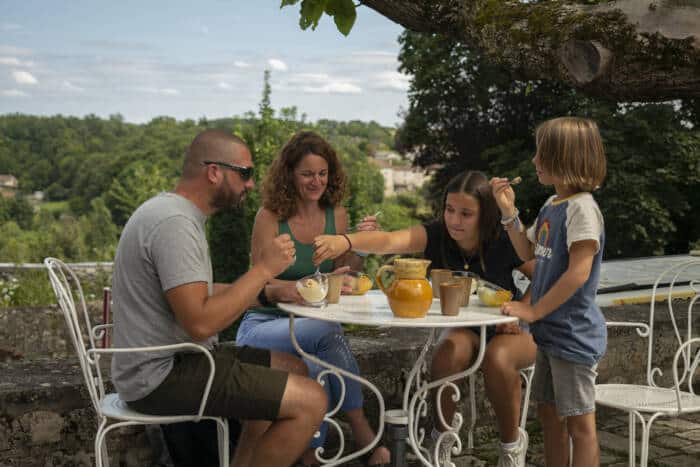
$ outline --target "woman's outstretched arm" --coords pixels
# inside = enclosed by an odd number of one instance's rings
[[[318,264],[327,259],[334,259],[350,250],[378,254],[402,254],[424,252],[427,242],[427,234],[424,226],[419,224],[406,229],[391,232],[381,231],[366,231],[343,235],[322,235],[314,238],[315,251],[313,259],[314,263]]]

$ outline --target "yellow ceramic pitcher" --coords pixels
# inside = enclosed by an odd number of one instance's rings
[[[395,316],[405,318],[420,318],[425,316],[432,303],[432,289],[426,278],[427,266],[431,264],[429,260],[406,258],[399,258],[394,260],[393,265],[382,266],[378,271],[376,277],[377,284],[386,295],[391,309]],[[387,277],[386,285],[382,280],[382,275],[390,272],[394,272]]]

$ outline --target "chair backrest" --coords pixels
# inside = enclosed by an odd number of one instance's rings
[[[88,312],[80,282],[74,272],[63,262],[57,259],[49,257],[43,261],[47,268],[51,284],[57,299],[58,304],[64,316],[68,332],[78,356],[81,368],[93,406],[97,414],[101,415],[99,401],[105,394],[103,378],[100,367],[99,354],[92,357],[88,356],[87,351],[95,347],[96,338],[93,334],[93,329]]]
[[[649,318],[649,336],[646,375],[648,385],[657,387],[661,385],[657,379],[664,375],[659,363],[662,357],[654,346],[654,334],[656,311],[662,311],[665,303],[670,319],[676,343],[674,351],[680,350],[679,358],[673,364],[674,376],[677,376],[674,386],[678,389],[685,383],[690,385],[696,368],[698,358],[693,350],[698,351],[698,341],[688,342],[700,335],[700,323],[693,323],[693,309],[700,307],[700,257],[672,266],[659,275],[653,287]],[[690,287],[690,294],[680,294],[688,299],[687,307],[682,306],[678,299],[680,287]],[[671,358],[674,356],[664,355],[663,357]]]

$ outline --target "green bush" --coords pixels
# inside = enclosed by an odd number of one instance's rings
[[[43,306],[56,304],[56,299],[46,271],[42,269],[35,269],[31,270],[19,270],[0,278],[0,307],[37,306]],[[81,279],[84,297],[87,302],[102,300],[103,288],[111,284],[111,276],[107,271],[99,270],[95,275],[89,278]]]

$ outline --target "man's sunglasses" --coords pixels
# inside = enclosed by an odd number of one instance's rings
[[[233,171],[238,172],[243,180],[246,181],[250,180],[252,178],[254,171],[254,167],[247,167],[230,164],[224,162],[216,161],[202,161],[202,165],[208,165],[213,164],[224,168]]]

